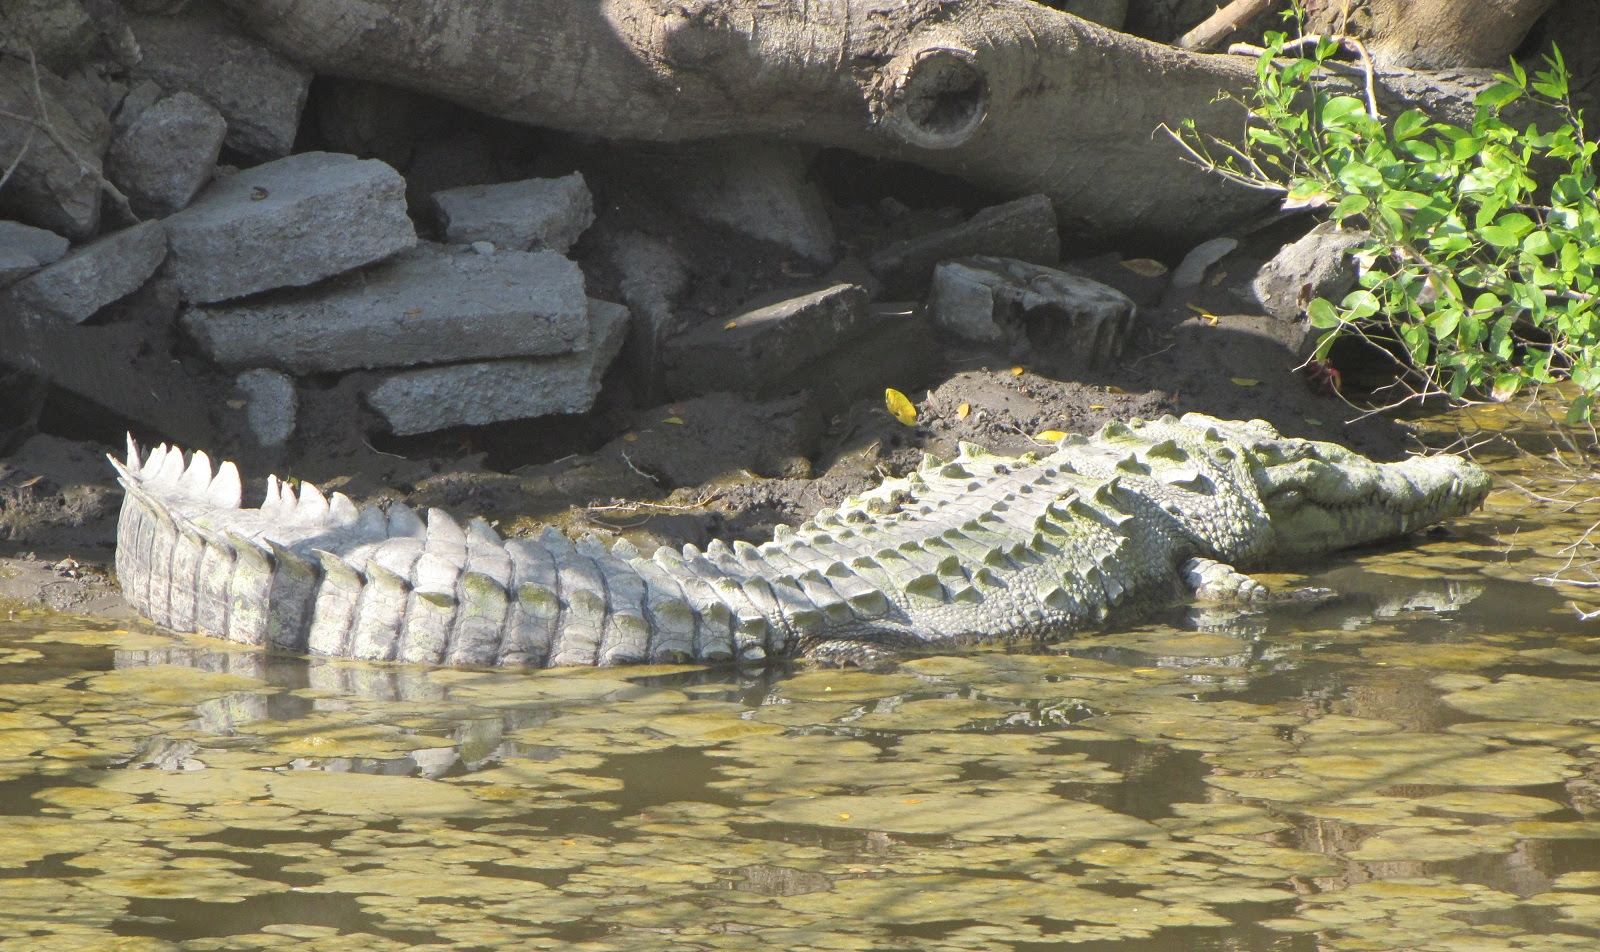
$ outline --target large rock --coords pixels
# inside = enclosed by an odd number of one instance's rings
[[[226,130],[226,121],[216,109],[200,98],[188,92],[178,92],[149,106],[125,123],[121,122],[106,157],[107,177],[128,196],[133,210],[142,215],[160,217],[185,208],[213,175]]]
[[[972,256],[1006,257],[1041,265],[1055,265],[1061,255],[1056,216],[1050,199],[1043,195],[1033,195],[980,211],[967,222],[890,245],[871,256],[869,267],[884,283],[887,294],[903,294],[918,291],[928,280],[937,264],[950,259]]]
[[[94,23],[78,0],[6,0],[0,3],[0,52],[26,60],[31,53],[44,66],[53,70],[65,71],[76,65],[89,51],[96,39]]]
[[[816,291],[805,293],[745,312],[730,320],[718,320],[702,324],[668,342],[664,359],[669,389],[676,395],[719,390],[769,394],[771,386],[792,376],[793,372],[865,332],[872,320],[865,290],[853,284],[839,284]],[[705,386],[701,381],[712,381],[714,386]]]
[[[629,323],[626,307],[590,298],[590,333],[582,351],[534,360],[508,360],[450,365],[409,371],[387,377],[366,390],[365,399],[395,434],[408,435],[463,425],[476,425],[555,414],[582,413],[593,407],[605,370],[619,351]]]
[[[1346,231],[1333,222],[1322,222],[1300,239],[1283,247],[1258,273],[1252,284],[1257,303],[1269,314],[1281,320],[1294,321],[1303,316],[1310,301],[1320,297],[1337,303],[1355,287],[1359,272],[1349,253],[1371,237],[1366,232]]]
[[[85,245],[51,265],[14,284],[0,298],[0,307],[14,308],[24,315],[41,317],[68,323],[81,323],[101,309],[139,288],[155,271],[167,254],[166,240],[160,221],[147,221]]]
[[[437,192],[432,196],[446,240],[455,243],[491,242],[497,247],[517,250],[548,249],[564,254],[594,219],[592,198],[580,172],[557,178],[533,179],[490,185],[467,186]]]
[[[974,257],[940,264],[934,275],[930,306],[935,322],[961,337],[978,342],[1024,344],[1028,341],[1083,369],[1101,366],[1118,357],[1134,322],[1136,308],[1132,300],[1115,289],[1083,277],[1013,259]]]
[[[390,256],[416,245],[416,232],[406,213],[405,184],[395,170],[381,162],[332,153],[308,151],[217,179],[184,210],[167,218],[174,276],[187,299],[199,303],[215,302],[275,288],[304,285]]]
[[[244,31],[228,11],[210,0],[189,4],[180,16],[131,16],[128,21],[143,58],[130,69],[134,77],[151,79],[167,91],[188,91],[210,102],[228,121],[226,145],[257,158],[274,158],[286,155],[292,150],[312,73],[283,57]]]
[[[588,346],[589,322],[582,274],[574,263],[552,252],[455,253],[435,245],[426,245],[395,260],[309,290],[281,293],[238,305],[190,309],[181,322],[207,355],[226,367],[270,367],[293,373],[404,366],[490,358],[567,353]]]
[[[36,74],[26,60],[0,56],[0,111],[48,121],[54,133],[52,137],[24,122],[0,119],[0,169],[16,166],[0,195],[0,209],[20,219],[78,240],[94,236],[99,224],[102,161],[111,133],[110,124],[97,104],[67,82],[41,67]]]

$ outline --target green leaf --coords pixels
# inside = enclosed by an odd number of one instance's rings
[[[1371,204],[1369,199],[1359,194],[1351,194],[1340,200],[1331,213],[1331,217],[1337,220],[1342,220],[1364,212]]]
[[[1355,320],[1360,320],[1375,314],[1380,310],[1380,303],[1378,299],[1370,290],[1359,289],[1349,293],[1340,304],[1348,312],[1345,317],[1346,321]]]
[[[1327,126],[1333,126],[1345,123],[1354,115],[1365,115],[1365,105],[1361,100],[1350,96],[1339,96],[1331,98],[1323,107],[1320,116],[1322,123]]]
[[[1420,134],[1426,130],[1430,123],[1429,117],[1419,110],[1411,109],[1404,112],[1394,120],[1393,128],[1395,140],[1404,140]]]
[[[1432,196],[1417,192],[1402,190],[1393,190],[1385,193],[1380,200],[1385,207],[1409,210],[1415,210],[1429,206],[1434,200]]]
[[[1455,140],[1452,146],[1452,158],[1458,161],[1469,159],[1478,155],[1482,147],[1481,141],[1477,137],[1467,136]]]
[[[1317,298],[1310,302],[1307,307],[1308,317],[1313,328],[1324,330],[1330,329],[1340,326],[1341,322],[1330,302],[1323,298]]]
[[[1573,425],[1588,423],[1592,415],[1592,398],[1586,393],[1575,398],[1569,405],[1566,416],[1566,423]]]
[[[1382,175],[1375,169],[1370,166],[1357,162],[1353,162],[1340,169],[1337,175],[1338,180],[1349,187],[1357,189],[1375,189],[1381,187],[1384,183]]]
[[[1487,243],[1496,247],[1505,247],[1518,245],[1519,238],[1513,229],[1500,225],[1488,225],[1476,230],[1478,235]]]
[[[1522,240],[1522,249],[1524,253],[1537,256],[1541,256],[1554,253],[1556,248],[1550,237],[1549,233],[1544,231],[1534,231]]]
[[[1478,94],[1474,103],[1481,108],[1496,111],[1519,98],[1523,95],[1523,90],[1514,84],[1506,82],[1499,82],[1492,85]]]

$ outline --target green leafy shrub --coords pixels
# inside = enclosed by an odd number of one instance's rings
[[[1257,86],[1243,105],[1250,116],[1242,143],[1200,136],[1191,122],[1174,135],[1194,159],[1219,174],[1251,187],[1282,190],[1287,202],[1323,206],[1334,221],[1372,236],[1354,253],[1360,269],[1360,287],[1338,302],[1318,299],[1307,307],[1312,324],[1324,332],[1315,357],[1324,358],[1335,339],[1356,333],[1407,355],[1423,382],[1413,393],[1490,394],[1502,399],[1527,387],[1569,377],[1581,391],[1568,408],[1570,422],[1591,420],[1600,383],[1600,281],[1600,218],[1593,159],[1598,145],[1585,139],[1583,121],[1568,97],[1568,72],[1558,50],[1531,79],[1519,64],[1478,95],[1471,128],[1458,127],[1411,109],[1387,122],[1369,97],[1331,90],[1319,80],[1340,43],[1322,38],[1309,54],[1284,59],[1285,49],[1310,47],[1273,33],[1257,63]],[[1554,119],[1552,131],[1514,127],[1501,116],[1505,107],[1524,98],[1542,104]]]

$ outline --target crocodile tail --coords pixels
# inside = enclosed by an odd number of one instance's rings
[[[795,654],[817,636],[822,614],[808,597],[828,594],[818,580],[796,581],[760,559],[753,547],[661,550],[647,557],[625,541],[609,548],[592,538],[574,543],[552,528],[535,538],[506,540],[480,518],[463,526],[439,509],[420,516],[402,504],[357,509],[346,497],[300,482],[298,491],[270,476],[259,508],[242,508],[240,476],[231,462],[214,468],[205,454],[162,445],[143,455],[130,439],[127,458],[113,461],[126,492],[118,527],[117,576],[127,599],[142,615],[163,626],[268,648],[355,659],[470,665],[610,665],[645,662],[752,661]]]

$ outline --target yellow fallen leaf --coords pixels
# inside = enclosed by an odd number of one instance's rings
[[[625,433],[622,438],[626,441],[631,442],[637,441],[638,437],[636,433]]]
[[[1091,404],[1088,409],[1095,410],[1104,410],[1108,408],[1105,405]]]
[[[1106,392],[1114,394],[1126,394],[1128,391],[1118,386],[1113,385],[1109,385],[1105,387]]]
[[[728,330],[736,328],[738,324],[737,320],[730,320],[724,325],[724,329]]]
[[[908,398],[901,392],[892,388],[887,388],[885,392],[885,401],[887,410],[893,417],[904,425],[911,426],[917,422],[917,410]]]
[[[1128,270],[1146,277],[1156,277],[1166,273],[1169,268],[1158,260],[1147,258],[1137,258],[1121,261],[1121,265]]]
[[[971,409],[970,403],[963,402],[958,407],[956,413],[959,420],[964,420],[969,416]]]
[[[1230,379],[1232,383],[1242,387],[1250,387],[1257,386],[1261,381],[1249,378],[1234,377]]]
[[[682,425],[684,421],[680,417],[674,416],[670,416],[663,419],[662,423]]]
[[[1054,430],[1043,430],[1033,436],[1035,440],[1041,442],[1056,442],[1064,438],[1067,434],[1062,431]]]
[[[1197,305],[1191,303],[1187,305],[1190,309],[1196,313],[1210,326],[1217,326],[1219,320],[1218,316]]]
[[[906,798],[901,801],[902,803],[907,804],[915,804],[924,802],[923,798]]]
[[[851,814],[847,813],[839,813],[837,818],[843,819],[847,819],[851,818]]]
[[[1021,376],[1024,372],[1024,367],[1020,366],[1014,366],[1010,369],[1010,373],[1014,376]]]

